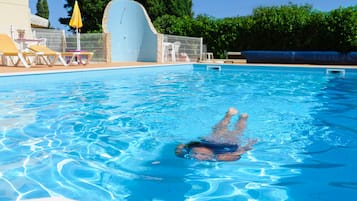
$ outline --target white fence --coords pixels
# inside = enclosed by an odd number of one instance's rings
[[[66,35],[64,30],[47,29],[38,29],[34,28],[33,31],[35,38],[46,38],[46,45],[53,50],[61,52],[68,51],[76,50],[77,46],[77,42],[75,34]],[[99,33],[86,33],[80,35],[81,51],[87,51],[94,52],[94,57],[93,55],[92,61],[99,62],[107,62],[107,46],[106,48],[107,40],[107,34]]]
[[[203,48],[203,40],[202,38],[192,37],[180,36],[172,35],[168,35],[164,34],[162,38],[162,51],[161,62],[195,62],[199,60],[202,60]]]
[[[202,38],[171,35],[162,35],[161,42],[161,55],[158,62],[194,62],[202,60],[203,51],[204,49],[203,42]],[[46,38],[46,45],[50,48],[56,51],[62,52],[67,51],[76,50],[77,45],[76,34],[65,34],[64,30],[47,29],[43,29],[33,28],[33,34],[35,38]],[[106,62],[110,61],[109,38],[109,34],[101,33],[81,33],[80,36],[80,42],[81,50],[94,52],[94,55],[92,61],[101,62]]]
[[[64,30],[46,29],[32,29],[34,38],[45,38],[46,40],[46,46],[56,51],[62,52],[66,51],[66,39]]]

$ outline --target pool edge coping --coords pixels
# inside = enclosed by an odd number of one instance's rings
[[[89,71],[112,70],[138,68],[161,67],[168,67],[184,65],[224,65],[228,66],[253,67],[263,67],[268,66],[266,67],[295,68],[310,68],[315,69],[319,68],[328,69],[334,68],[341,69],[350,69],[357,70],[357,66],[345,65],[319,65],[297,64],[275,64],[263,63],[265,64],[259,63],[231,63],[209,62],[199,62],[201,63],[193,62],[188,63],[159,63],[153,64],[121,65],[123,66],[117,65],[101,67],[100,66],[96,67],[88,67],[71,69],[67,68],[66,69],[50,70],[46,69],[33,71],[10,72],[0,73],[0,77],[32,75],[48,74],[63,73],[80,72]],[[23,70],[26,70],[25,66]],[[7,67],[10,68],[12,67]]]

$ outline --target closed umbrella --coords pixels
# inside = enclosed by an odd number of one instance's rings
[[[72,16],[69,23],[70,26],[76,29],[77,43],[77,49],[79,52],[81,48],[80,45],[80,37],[79,28],[83,27],[81,15],[79,7],[77,0],[76,0],[74,6]]]

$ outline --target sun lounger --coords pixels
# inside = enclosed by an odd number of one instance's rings
[[[56,62],[59,62],[65,66],[69,66],[63,58],[61,53],[59,52],[57,52],[45,46],[41,45],[33,45],[28,47],[28,49],[32,51],[36,54],[36,63],[39,64],[41,59],[45,62],[45,64],[49,66],[53,66]]]
[[[14,42],[8,35],[4,34],[0,34],[0,54],[2,62],[2,66],[3,65],[9,66],[9,61],[15,66],[19,66],[20,62],[27,68],[28,68],[32,65],[26,59],[31,56],[36,56],[34,53],[22,52],[17,48],[15,43]]]
[[[34,45],[29,47],[29,49],[37,53],[39,57],[40,56],[44,56],[42,57],[44,58],[46,63],[52,65],[58,60],[65,66],[73,64],[77,61],[77,64],[83,64],[85,65],[89,63],[94,53],[90,52],[77,51],[69,52],[57,52],[45,46],[41,45]],[[56,57],[50,61],[48,58],[49,55]],[[86,59],[82,58],[86,56]],[[47,57],[47,62],[46,60]]]
[[[88,64],[93,56],[93,52],[75,51],[73,52],[63,52],[61,53],[64,58],[70,58],[67,61],[67,62],[69,65],[74,64],[81,64],[85,65]]]

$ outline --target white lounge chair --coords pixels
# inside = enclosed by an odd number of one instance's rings
[[[27,52],[22,52],[17,48],[15,43],[8,35],[4,34],[0,34],[0,54],[2,62],[2,65],[9,66],[9,62],[13,63],[12,64],[12,65],[17,66],[21,63],[27,68],[31,67],[31,63],[28,59],[27,61],[26,59],[31,56],[36,56],[36,54]]]
[[[41,45],[32,45],[27,48],[32,51],[36,54],[37,57],[35,62],[38,64],[39,64],[41,59],[45,62],[45,64],[49,66],[53,66],[56,62],[59,62],[65,66],[69,66],[63,58],[60,52],[57,52],[45,46]]]

